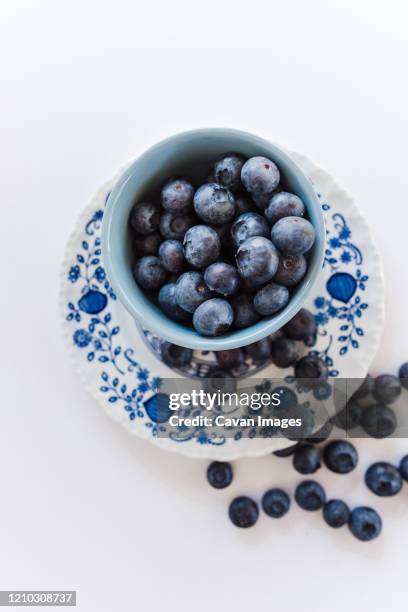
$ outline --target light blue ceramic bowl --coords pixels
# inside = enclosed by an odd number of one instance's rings
[[[178,345],[204,350],[219,350],[241,347],[257,341],[278,330],[294,316],[303,305],[322,268],[325,242],[325,228],[320,202],[310,181],[295,162],[281,148],[262,138],[239,130],[215,128],[190,131],[167,138],[149,149],[131,164],[116,183],[110,195],[103,218],[102,237],[102,256],[107,275],[119,299],[128,311],[140,325],[165,339]],[[134,204],[141,199],[157,198],[162,185],[168,177],[180,175],[203,182],[216,158],[228,151],[238,152],[247,157],[261,155],[272,159],[279,167],[283,183],[286,189],[297,194],[304,201],[310,220],[316,229],[316,240],[313,248],[308,255],[309,265],[307,274],[295,290],[287,307],[277,314],[243,330],[233,330],[219,338],[210,338],[201,336],[191,328],[171,320],[157,307],[150,302],[135,282],[132,272],[129,229],[129,215]]]

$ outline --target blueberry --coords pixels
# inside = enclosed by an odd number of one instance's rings
[[[294,216],[303,217],[305,210],[302,200],[297,195],[282,191],[282,192],[274,194],[265,210],[265,215],[269,222],[273,224],[280,219],[285,217]]]
[[[176,286],[175,283],[169,283],[162,286],[160,290],[158,295],[158,299],[160,306],[164,313],[172,319],[176,321],[184,321],[189,319],[189,314],[177,304],[175,297],[175,290]]]
[[[215,181],[219,184],[234,192],[240,190],[242,186],[241,183],[241,170],[245,160],[239,155],[235,153],[228,153],[217,160],[214,166],[214,171]]]
[[[241,528],[247,528],[253,526],[257,521],[259,513],[258,506],[255,501],[248,497],[244,496],[241,496],[234,499],[229,506],[229,518],[234,525]]]
[[[255,156],[246,161],[241,170],[241,180],[245,188],[249,193],[257,205],[261,208],[265,208],[272,196],[274,191],[279,186],[280,174],[279,169],[273,161],[261,156]]]
[[[322,508],[326,500],[326,495],[322,486],[314,480],[307,480],[300,483],[295,490],[295,500],[302,509],[309,511],[316,511]]]
[[[197,268],[202,268],[217,260],[220,254],[221,247],[219,238],[215,230],[210,227],[203,225],[196,225],[188,230],[184,237],[183,245],[184,255],[187,261],[193,266]]]
[[[345,407],[335,415],[332,419],[333,424],[342,429],[346,431],[352,430],[359,425],[362,417],[362,409],[360,405],[354,400],[354,396],[347,402]]]
[[[374,438],[381,439],[391,436],[394,432],[397,426],[397,419],[393,410],[387,406],[379,404],[377,405],[371,406],[364,409],[361,419],[361,425],[368,435]]]
[[[278,396],[279,402],[277,407],[279,411],[281,410],[286,411],[298,405],[298,399],[296,393],[292,390],[288,388],[283,386],[278,387],[273,389],[273,394]]]
[[[326,465],[333,472],[340,474],[346,474],[352,471],[356,466],[358,462],[358,453],[354,446],[349,442],[345,440],[334,440],[326,445],[323,451],[323,458]]]
[[[396,467],[389,463],[385,462],[376,462],[367,469],[365,476],[365,482],[368,488],[375,494],[382,497],[394,496],[400,492],[403,484],[403,480],[399,471]]]
[[[175,290],[175,299],[177,304],[186,311],[192,314],[200,304],[211,297],[211,292],[205,283],[202,275],[198,272],[185,272],[177,279]]]
[[[307,269],[307,261],[303,255],[283,255],[279,258],[279,262],[276,274],[275,273],[274,281],[285,286],[290,287],[297,285],[302,279],[306,273]]]
[[[162,241],[162,237],[158,231],[143,236],[137,235],[132,238],[133,249],[137,255],[141,256],[148,255],[158,255],[159,248]]]
[[[289,293],[287,288],[281,285],[274,283],[269,283],[259,290],[257,292],[254,297],[254,308],[263,316],[269,316],[276,313],[284,308],[289,303]]]
[[[301,442],[296,442],[296,443],[290,446],[273,452],[272,454],[280,458],[286,458],[293,455],[296,450],[301,444]]]
[[[353,400],[360,400],[365,398],[369,395],[373,393],[374,387],[374,378],[367,374],[366,378],[362,382],[360,386],[353,394]]]
[[[191,361],[193,353],[191,349],[183,347],[173,344],[169,342],[164,342],[161,346],[161,356],[164,363],[170,367],[177,367],[181,368],[189,365]]]
[[[226,350],[216,351],[214,352],[217,363],[221,369],[228,370],[232,370],[240,367],[244,363],[245,357],[243,350],[238,348]]]
[[[164,186],[161,193],[161,200],[163,208],[167,211],[175,215],[184,215],[189,212],[192,208],[194,192],[194,187],[187,181],[183,179],[174,179],[167,182]]]
[[[236,247],[238,247],[249,238],[256,236],[262,236],[268,239],[270,230],[267,222],[261,215],[255,212],[248,212],[240,215],[231,226],[231,236]]]
[[[260,316],[255,309],[253,305],[253,300],[251,295],[240,293],[234,295],[229,299],[234,312],[234,326],[238,328],[246,328],[258,322],[260,318]]]
[[[226,223],[232,220],[235,214],[235,203],[233,194],[226,188],[216,183],[209,183],[201,186],[196,192],[194,196],[194,208],[198,216],[210,225],[218,225]]]
[[[136,261],[133,271],[136,281],[143,289],[157,289],[164,284],[166,277],[166,272],[157,256],[145,256]]]
[[[289,338],[295,340],[301,340],[305,341],[314,336],[317,330],[317,326],[314,315],[303,307],[284,327],[284,331]]]
[[[367,507],[356,507],[351,513],[349,524],[350,531],[356,538],[362,541],[368,541],[372,540],[380,535],[382,524],[381,518],[374,509]]]
[[[246,346],[245,349],[246,354],[257,364],[261,364],[266,362],[270,359],[271,353],[270,344],[269,339],[265,338],[259,341]]]
[[[184,268],[185,264],[185,260],[183,252],[183,246],[181,242],[173,239],[163,241],[159,249],[159,256],[162,266],[169,272],[174,273],[178,273]]]
[[[399,470],[401,475],[404,480],[408,482],[408,455],[405,455],[401,460],[400,464],[399,465]]]
[[[326,523],[331,527],[335,528],[339,528],[346,524],[348,524],[350,516],[350,511],[347,505],[343,500],[333,499],[326,502],[323,509],[323,516]]]
[[[218,298],[213,298],[200,305],[195,311],[193,317],[193,325],[197,332],[205,336],[218,336],[223,334],[228,331],[233,321],[233,310],[230,304],[225,300]]]
[[[271,352],[272,360],[275,365],[280,368],[287,368],[293,365],[299,358],[299,354],[296,343],[292,340],[283,338],[271,342]]]
[[[269,490],[264,493],[261,503],[263,511],[269,516],[273,518],[280,518],[284,516],[289,511],[290,505],[290,499],[286,492],[278,488],[274,488]]]
[[[401,392],[401,387],[400,382],[398,378],[392,375],[386,374],[379,376],[375,378],[373,395],[378,402],[388,404],[395,402],[399,396]]]
[[[293,466],[299,473],[304,474],[310,474],[314,473],[321,467],[320,458],[320,454],[319,450],[310,444],[302,444],[298,447],[297,447],[293,456]]]
[[[207,480],[211,486],[217,489],[221,489],[225,488],[231,484],[233,477],[233,472],[231,464],[226,462],[222,462],[214,461],[208,466],[207,473]]]
[[[322,381],[326,380],[328,376],[328,368],[324,361],[316,355],[308,354],[295,363],[295,376],[304,387],[312,389],[320,385]]]
[[[152,203],[142,202],[135,205],[132,210],[130,217],[130,222],[132,227],[138,234],[145,235],[149,234],[158,229],[160,221],[160,216],[159,207]]]
[[[399,374],[400,384],[406,389],[408,389],[408,362],[402,364],[399,370]]]
[[[286,217],[277,221],[272,228],[271,233],[271,238],[276,247],[284,254],[299,255],[303,254],[310,250],[315,240],[315,231],[313,225],[307,220],[300,217]]]
[[[247,194],[243,193],[235,195],[235,211],[237,216],[238,216],[244,213],[251,212],[256,212],[256,205]]]
[[[265,283],[272,279],[277,270],[279,259],[278,251],[268,238],[255,236],[250,238],[241,244],[236,254],[236,260],[240,275],[244,278],[251,278],[258,283]]]
[[[208,393],[217,393],[218,391],[226,393],[232,393],[236,391],[236,381],[234,377],[228,372],[220,368],[216,367],[212,367],[209,371],[206,378],[202,379],[204,391]]]
[[[187,230],[196,224],[196,220],[193,215],[177,216],[167,212],[161,216],[160,223],[160,232],[165,239],[172,239],[183,240],[185,234]]]
[[[240,285],[240,277],[236,268],[229,264],[221,262],[217,262],[212,264],[205,270],[204,279],[210,289],[222,295],[230,295],[236,293]]]

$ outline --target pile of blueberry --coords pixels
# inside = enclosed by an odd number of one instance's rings
[[[325,490],[317,481],[308,479],[301,482],[295,489],[294,498],[299,507],[307,511],[322,511],[324,521],[331,527],[339,528],[347,524],[353,536],[362,541],[370,541],[379,536],[382,528],[382,520],[375,509],[365,506],[359,506],[351,510],[345,501],[338,499],[327,499]],[[401,386],[408,390],[408,362],[401,366],[398,377],[390,375],[382,375],[374,379],[369,375],[344,410],[341,418],[336,417],[336,424],[345,429],[349,426],[354,427],[361,421],[363,413],[369,410],[370,414],[365,421],[366,431],[375,437],[385,437],[395,431],[390,429],[385,404],[376,404],[375,415],[370,412],[370,404],[362,407],[362,401],[372,396],[379,402],[393,403],[401,393]],[[293,466],[297,472],[303,475],[315,474],[321,467],[323,462],[330,471],[337,474],[348,474],[356,468],[359,457],[356,447],[348,440],[330,440],[322,449],[315,446],[325,440],[322,438],[315,441],[310,440],[299,442],[273,454],[279,457],[292,457]],[[404,480],[408,483],[408,454],[401,459],[398,467],[388,462],[380,461],[373,464],[366,470],[364,480],[366,485],[371,492],[380,497],[391,497],[397,495],[402,489]],[[259,514],[259,504],[248,496],[240,496],[233,499],[229,506],[229,518],[234,525],[241,528],[251,527],[257,522]],[[282,518],[289,510],[291,501],[288,493],[278,488],[273,488],[265,492],[261,500],[261,506],[265,514],[273,518]],[[207,479],[212,487],[222,489],[230,485],[233,479],[233,470],[231,464],[226,462],[212,462],[207,468]],[[385,418],[383,431],[378,436],[378,424]],[[375,421],[376,427],[371,429]],[[329,429],[326,437],[331,433]]]
[[[288,304],[291,292],[306,274],[308,263],[305,256],[315,242],[315,228],[305,217],[305,205],[299,197],[282,189],[279,170],[274,162],[260,155],[246,160],[238,154],[229,153],[216,161],[208,181],[196,189],[188,180],[181,178],[170,179],[161,189],[161,204],[141,201],[135,205],[130,216],[133,249],[136,259],[133,269],[136,282],[161,308],[168,317],[176,321],[191,324],[199,334],[206,336],[220,336],[232,328],[241,329],[253,325],[263,317],[272,316]]]

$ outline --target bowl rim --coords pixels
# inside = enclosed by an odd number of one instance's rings
[[[242,347],[260,340],[282,328],[303,306],[322,269],[325,247],[325,227],[323,213],[318,196],[310,180],[299,166],[282,147],[266,139],[251,133],[231,128],[203,128],[176,133],[151,146],[135,159],[118,178],[107,200],[102,222],[101,242],[102,260],[110,283],[118,298],[132,317],[142,326],[162,338],[177,345],[200,350],[223,350]],[[148,298],[136,301],[129,296],[121,281],[121,274],[114,257],[112,245],[115,238],[113,227],[114,215],[119,209],[122,192],[142,161],[169,146],[173,146],[187,139],[204,137],[219,136],[234,136],[270,150],[272,159],[276,156],[281,158],[296,174],[308,199],[308,207],[313,206],[316,214],[313,224],[316,232],[316,248],[313,265],[309,266],[307,275],[298,288],[296,293],[282,311],[247,328],[239,330],[232,330],[228,335],[216,337],[199,336],[194,330],[173,321],[164,314],[158,314]]]

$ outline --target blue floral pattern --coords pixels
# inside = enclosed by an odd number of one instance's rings
[[[101,260],[101,223],[103,216],[103,206],[98,206],[84,223],[76,251],[65,272],[71,299],[66,302],[66,320],[72,327],[72,345],[82,354],[85,362],[94,362],[91,367],[99,369],[99,390],[108,405],[123,412],[129,421],[141,423],[153,438],[166,432],[166,423],[153,406],[160,396],[161,380],[136,359],[134,348],[128,345],[115,316],[117,312],[116,296],[107,278]],[[364,335],[363,316],[369,305],[363,296],[370,278],[364,271],[364,258],[360,248],[354,243],[352,232],[344,215],[332,210],[331,204],[323,201],[322,206],[326,219],[327,233],[327,247],[325,253],[324,267],[329,273],[326,290],[314,298],[313,306],[318,328],[318,350],[309,351],[321,356],[328,365],[331,377],[339,374],[339,362],[350,350],[359,348],[359,339]],[[220,446],[226,444],[226,438],[208,431],[203,427],[180,427],[168,433],[173,442],[182,443],[193,440],[200,445]],[[240,441],[243,436],[241,431],[234,429],[231,441]],[[270,437],[275,433],[266,429],[263,437]],[[338,322],[338,333],[333,333],[333,322]]]

